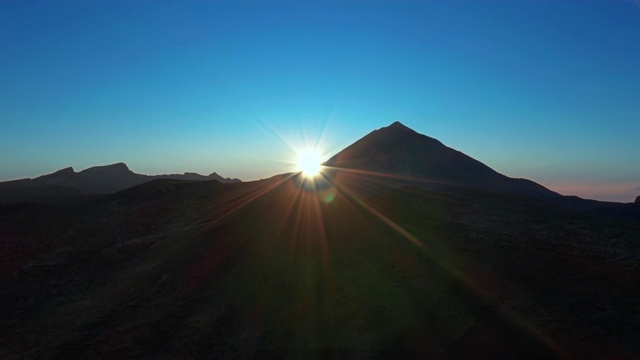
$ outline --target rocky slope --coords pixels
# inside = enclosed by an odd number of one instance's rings
[[[430,179],[432,183],[473,186],[494,190],[548,197],[558,197],[558,194],[534,182],[524,179],[514,179],[500,174],[484,164],[456,150],[449,148],[437,140],[418,133],[399,122],[395,122],[389,126],[374,131],[354,143],[326,161],[325,165],[337,169],[351,169],[369,171],[372,175],[378,174],[391,174],[408,178]]]

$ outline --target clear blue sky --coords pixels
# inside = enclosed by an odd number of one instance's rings
[[[493,1],[292,1],[288,3],[265,1],[1,1],[0,5],[0,180],[37,176],[70,165],[79,171],[90,166],[124,161],[136,172],[151,174],[194,171],[252,180],[291,170],[292,151],[282,139],[298,144],[319,138],[324,130],[323,149],[332,154],[371,131],[397,120],[483,162],[506,175],[529,178],[563,192],[610,199],[614,188],[619,192],[640,185],[640,2],[631,0]]]

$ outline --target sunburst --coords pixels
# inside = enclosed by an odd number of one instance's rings
[[[297,153],[296,165],[299,172],[300,170],[305,178],[313,178],[320,174],[322,168],[321,161],[322,163],[322,158],[319,152],[314,150],[304,150]]]

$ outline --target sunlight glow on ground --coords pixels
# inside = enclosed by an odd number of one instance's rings
[[[299,171],[301,171],[306,178],[312,178],[316,176],[320,173],[322,160],[321,156],[318,152],[314,151],[307,151],[298,152],[298,157],[296,161],[296,165]]]

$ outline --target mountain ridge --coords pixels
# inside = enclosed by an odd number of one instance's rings
[[[640,295],[637,273],[640,226],[634,209],[591,213],[563,209],[543,200],[507,193],[486,192],[469,187],[441,191],[411,186],[388,186],[385,178],[344,171],[331,178],[330,186],[305,188],[302,174],[279,175],[266,180],[233,184],[158,179],[91,201],[65,206],[29,205],[0,205],[0,274],[4,274],[0,295],[2,358],[18,358],[33,354],[50,354],[57,358],[165,358],[238,357],[237,349],[247,349],[240,357],[367,358],[539,359],[556,358],[560,348],[565,359],[604,358],[639,354],[635,331],[640,315],[632,311]],[[537,326],[534,335],[527,324]]]
[[[135,173],[123,161],[112,164],[95,166],[76,172],[73,167],[66,167],[49,174],[42,175],[37,177],[0,182],[0,202],[27,202],[71,196],[110,194],[157,179],[165,179],[195,181],[209,181],[213,180],[223,183],[241,182],[239,179],[223,177],[214,172],[208,175],[201,175],[196,173],[149,175]]]

